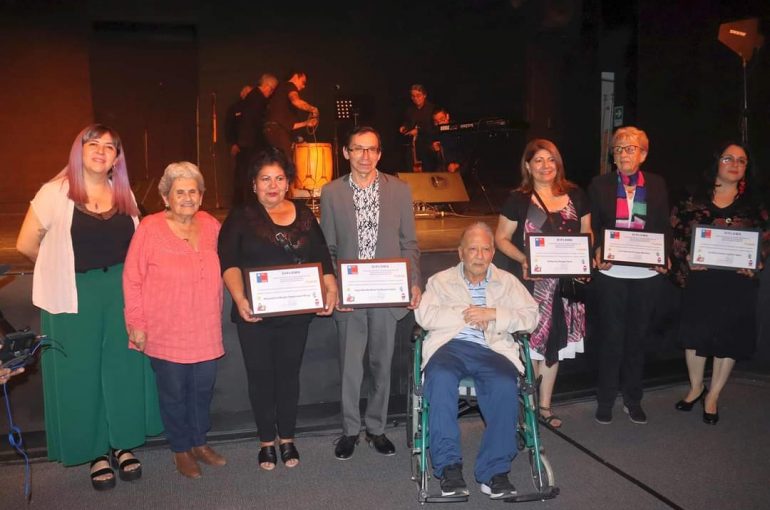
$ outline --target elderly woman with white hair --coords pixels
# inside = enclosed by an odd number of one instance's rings
[[[666,260],[661,260],[661,265],[649,268],[601,261],[601,246],[597,246],[595,264],[598,270],[595,277],[597,321],[600,339],[596,422],[607,425],[612,421],[613,407],[619,389],[623,396],[624,411],[632,422],[638,424],[647,424],[647,417],[641,405],[644,358],[644,348],[651,324],[658,290],[663,281],[660,273],[666,272]],[[592,228],[601,244],[604,230],[618,228],[666,234],[670,240],[668,195],[665,181],[658,175],[640,169],[649,152],[649,140],[645,132],[632,126],[617,129],[613,135],[611,151],[617,171],[595,177],[589,188]]]
[[[142,219],[129,248],[123,276],[126,322],[131,346],[147,355],[156,376],[162,418],[177,470],[188,478],[200,478],[201,471],[198,461],[211,465],[221,466],[227,462],[207,444],[206,435],[210,427],[209,411],[217,370],[216,360],[224,354],[221,325],[221,312],[223,292],[217,246],[220,225],[214,217],[200,210],[205,189],[203,177],[196,166],[187,161],[169,164],[157,186],[167,209]]]

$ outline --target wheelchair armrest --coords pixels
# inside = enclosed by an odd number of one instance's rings
[[[411,342],[414,343],[421,340],[424,340],[427,335],[427,331],[418,325],[415,325],[413,329],[411,338]]]

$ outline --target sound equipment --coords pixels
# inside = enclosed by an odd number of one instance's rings
[[[742,58],[743,61],[748,62],[752,57],[755,49],[759,49],[763,44],[764,38],[759,32],[759,22],[758,17],[720,24],[718,40],[728,47]]]
[[[292,186],[292,197],[316,197],[320,195],[321,188],[333,179],[332,146],[328,143],[296,143],[294,150],[294,158],[296,169],[296,174]]]
[[[510,120],[502,118],[488,118],[486,119],[481,119],[477,121],[461,123],[450,123],[437,126],[440,133],[441,132],[485,132],[483,133],[509,131],[515,129],[526,129],[527,126],[524,122],[519,125],[515,125]]]
[[[741,140],[743,144],[748,144],[748,121],[749,113],[747,87],[747,75],[746,71],[747,63],[752,57],[755,49],[761,48],[764,42],[764,38],[759,32],[759,22],[758,17],[720,24],[718,40],[727,46],[741,57],[743,72],[743,110],[741,114]]]
[[[460,173],[437,172],[431,173],[402,173],[396,173],[398,178],[406,182],[411,188],[414,202],[439,203],[462,202],[468,202],[469,198]]]

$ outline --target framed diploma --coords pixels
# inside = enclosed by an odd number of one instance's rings
[[[305,264],[251,268],[245,270],[247,294],[254,316],[264,317],[313,313],[324,310],[325,293],[322,278],[322,269],[320,263]]]
[[[693,228],[690,254],[691,264],[718,269],[727,269],[731,270],[744,269],[756,270],[760,253],[760,231],[753,229],[736,229],[706,225],[697,225]]]
[[[605,229],[603,233],[602,254],[602,261],[627,265],[644,267],[663,266],[667,264],[667,257],[665,237],[663,233],[624,229]]]
[[[404,258],[395,258],[391,259],[349,260],[338,261],[338,269],[340,292],[340,306],[350,308],[381,307],[400,307],[407,306],[410,302],[410,269],[408,260]]]
[[[562,235],[558,234],[528,234],[525,239],[527,261],[530,276],[537,277],[570,277],[591,276],[591,240],[589,234]]]

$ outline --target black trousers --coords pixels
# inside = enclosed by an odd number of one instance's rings
[[[643,394],[642,380],[643,376],[645,345],[649,333],[659,287],[662,281],[662,275],[644,279],[624,279],[611,277],[598,273],[595,280],[597,299],[598,328],[600,337],[597,399],[599,407],[612,407],[619,389],[621,389],[625,405],[636,405],[641,402]]]
[[[275,441],[276,433],[282,438],[294,438],[299,394],[299,373],[311,318],[304,316],[267,318],[257,323],[238,323],[237,328],[247,374],[249,398],[261,442]]]

